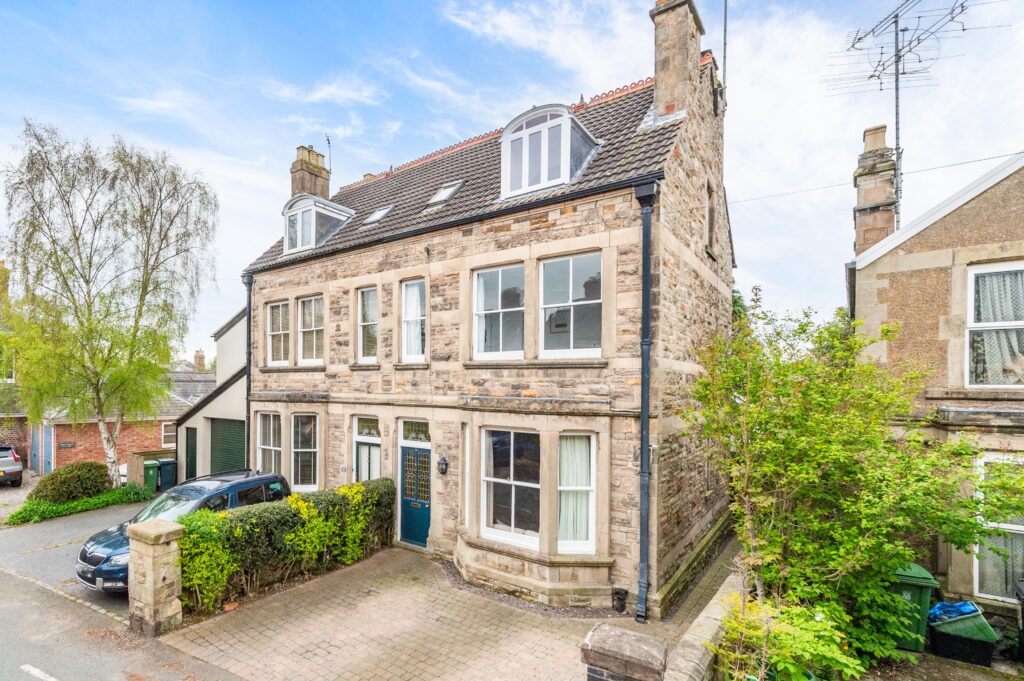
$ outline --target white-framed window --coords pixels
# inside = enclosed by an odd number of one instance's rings
[[[363,224],[366,225],[374,224],[380,222],[392,210],[393,206],[389,205],[375,210],[364,220]]]
[[[541,264],[540,357],[545,358],[570,357],[599,357],[601,352],[602,305],[602,254],[597,252],[545,260]]]
[[[311,248],[314,244],[313,217],[314,209],[310,207],[305,209],[292,212],[286,216],[286,231],[287,239],[285,251],[289,252]]]
[[[257,468],[260,472],[281,474],[283,472],[281,467],[282,445],[281,417],[279,413],[271,412],[259,412],[257,420]]]
[[[400,422],[400,445],[429,449],[431,446],[431,442],[429,430],[429,423],[426,421],[402,419]]]
[[[402,361],[406,363],[420,363],[425,362],[426,339],[426,291],[425,280],[417,280],[402,282]]]
[[[492,429],[483,430],[482,454],[481,525],[480,536],[535,549],[539,548],[540,520],[541,463],[540,437],[539,433]]]
[[[305,194],[299,194],[291,199],[286,205],[283,213],[285,220],[285,233],[284,254],[310,249],[326,240],[354,215],[353,211],[337,204]]]
[[[357,350],[358,354],[357,362],[367,364],[373,364],[377,363],[378,337],[378,293],[376,287],[357,289]]]
[[[593,554],[595,550],[596,518],[595,497],[596,475],[596,438],[593,434],[581,433],[563,433],[559,437],[558,490],[558,552],[568,554]]]
[[[290,318],[289,305],[287,301],[267,304],[266,309],[267,343],[267,365],[272,366],[280,366],[287,365],[289,361],[290,335]]]
[[[376,479],[381,476],[381,439],[378,418],[357,416],[354,419],[353,481],[359,482]]]
[[[462,179],[453,182],[449,182],[441,186],[428,202],[427,209],[436,208],[448,201],[461,187],[463,183]]]
[[[319,441],[318,418],[317,414],[292,414],[292,485],[293,491],[308,491],[317,489],[318,483],[318,445]]]
[[[524,313],[524,268],[522,264],[475,271],[474,278],[474,358],[507,359],[523,359]]]
[[[1006,552],[1005,558],[986,548],[976,548],[974,560],[974,589],[977,596],[1009,603],[1017,603],[1016,590],[1017,582],[1024,574],[1024,517],[1018,517],[1009,522],[991,525],[1006,532],[1006,536],[992,537],[989,541]],[[986,453],[978,458],[977,463],[981,477],[993,466],[1024,465],[1024,456],[1007,454]]]
[[[299,324],[299,364],[322,364],[324,360],[324,299],[322,295],[298,300]]]
[[[177,424],[173,422],[165,422],[161,424],[162,447],[166,449],[172,449],[176,447]]]
[[[968,268],[968,300],[966,340],[966,379],[969,387],[988,388],[1024,388],[1024,261],[973,266]]]
[[[587,133],[564,106],[557,105],[532,109],[513,120],[506,128],[501,140],[502,158],[502,198],[509,197],[569,182],[577,175],[591,155],[597,144],[593,137]]]

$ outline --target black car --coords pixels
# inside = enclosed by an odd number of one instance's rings
[[[158,518],[173,521],[190,512],[204,508],[218,511],[253,504],[283,499],[291,493],[288,482],[279,474],[264,474],[245,469],[191,479],[160,494],[131,520],[93,535],[83,546],[77,561],[77,579],[87,588],[109,592],[126,592],[128,587],[129,540],[125,531],[129,524]]]

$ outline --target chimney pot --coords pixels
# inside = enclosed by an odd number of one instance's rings
[[[864,142],[864,152],[868,152],[885,148],[886,144],[885,139],[887,128],[884,124],[865,129],[863,136]]]
[[[195,371],[199,372],[203,372],[206,370],[205,359],[205,354],[201,349],[197,349],[194,354],[194,365]]]
[[[292,196],[302,193],[308,193],[323,199],[328,199],[330,174],[324,163],[324,155],[315,151],[312,145],[307,146],[303,145],[296,148],[296,158],[291,167],[292,189]]]

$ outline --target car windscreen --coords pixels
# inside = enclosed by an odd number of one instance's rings
[[[195,499],[189,498],[168,492],[159,496],[137,514],[132,522],[141,522],[158,518],[170,521],[176,521],[179,517],[193,511],[199,502]]]

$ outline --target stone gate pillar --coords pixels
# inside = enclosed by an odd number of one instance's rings
[[[582,660],[587,667],[587,681],[663,681],[667,663],[667,644],[663,641],[648,635],[602,623],[594,626],[580,646]]]
[[[146,636],[155,637],[180,627],[182,623],[182,607],[179,598],[181,590],[181,578],[177,540],[182,536],[184,527],[176,523],[160,519],[129,525],[127,531],[130,542],[130,555],[128,585],[130,629]]]

